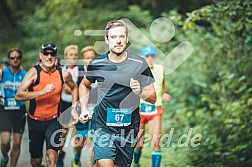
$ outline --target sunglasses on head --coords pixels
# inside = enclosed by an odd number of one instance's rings
[[[21,56],[15,55],[11,55],[10,54],[9,59],[13,60],[16,59],[18,60],[21,59]]]
[[[48,52],[44,51],[43,53],[42,51],[43,55],[48,56],[50,54],[52,56],[56,56],[57,53],[55,52]]]

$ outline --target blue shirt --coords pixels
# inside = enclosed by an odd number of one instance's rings
[[[1,87],[2,95],[4,98],[4,107],[12,105],[17,106],[21,106],[25,105],[25,102],[23,101],[15,101],[15,96],[18,89],[20,85],[23,80],[24,76],[26,75],[26,71],[22,69],[20,71],[18,74],[13,74],[10,69],[9,67],[2,69],[2,76]]]

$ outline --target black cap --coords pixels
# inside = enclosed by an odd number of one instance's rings
[[[46,50],[51,50],[57,52],[57,46],[55,44],[51,43],[46,43],[48,44],[43,44],[41,47],[41,52],[45,51]]]

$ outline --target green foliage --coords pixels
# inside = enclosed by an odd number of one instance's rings
[[[188,125],[195,128],[196,132],[203,134],[203,139],[199,147],[189,149],[188,157],[191,161],[191,166],[251,166],[252,162],[251,160],[252,154],[251,150],[252,144],[250,140],[252,136],[251,129],[251,97],[252,93],[251,84],[251,50],[251,25],[251,1],[221,1],[189,13],[184,22],[184,17],[172,12],[165,15],[170,17],[178,25],[175,44],[186,36],[186,40],[190,41],[195,48],[193,55],[178,69],[169,77],[169,89],[174,99],[169,107],[174,111],[171,121],[175,123],[176,118],[180,118],[180,128],[185,129]]]
[[[75,30],[81,30],[83,34],[86,29],[91,30],[104,30],[106,23],[110,20],[126,17],[135,22],[139,25],[144,25],[147,21],[151,20],[149,15],[147,11],[142,11],[139,7],[135,6],[129,6],[128,10],[117,10],[112,13],[110,8],[97,7],[96,10],[89,8],[92,3],[89,4],[89,1],[71,0],[71,4],[69,0],[63,0],[61,1],[47,1],[44,6],[37,8],[36,12],[31,16],[25,17],[22,23],[26,36],[22,44],[22,48],[28,51],[28,57],[34,58],[38,51],[41,44],[47,42],[52,42],[58,45],[59,49],[60,57],[62,58],[64,47],[70,44],[74,44],[79,46],[80,48],[87,45],[94,45],[94,42],[98,40],[104,40],[103,37],[87,37],[82,34],[81,36],[75,36],[74,33]],[[138,15],[139,12],[142,15]]]

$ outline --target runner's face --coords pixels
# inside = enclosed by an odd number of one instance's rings
[[[56,53],[54,51],[50,50],[46,50],[42,52],[40,52],[40,57],[42,65],[48,68],[54,67],[56,63],[57,56],[57,52],[54,56],[51,54]],[[50,54],[48,54],[49,52]],[[46,55],[47,54],[49,55]]]
[[[67,52],[67,53],[64,57],[68,65],[76,65],[76,62],[78,58],[78,51],[75,49],[69,49]]]
[[[95,57],[96,53],[92,50],[89,50],[83,53],[83,60],[86,66],[87,65],[88,65],[91,60]]]
[[[157,56],[154,55],[148,55],[143,57],[145,58],[145,59],[149,66],[152,66],[153,65],[155,61],[155,57]]]
[[[14,67],[15,68],[19,68],[21,63],[21,58],[20,54],[16,51],[12,51],[14,52],[11,52],[9,57],[8,58],[10,66]]]
[[[118,55],[119,55],[125,51],[128,40],[126,32],[126,29],[123,27],[116,27],[108,30],[108,37],[105,37],[105,42],[108,44],[110,51]]]

